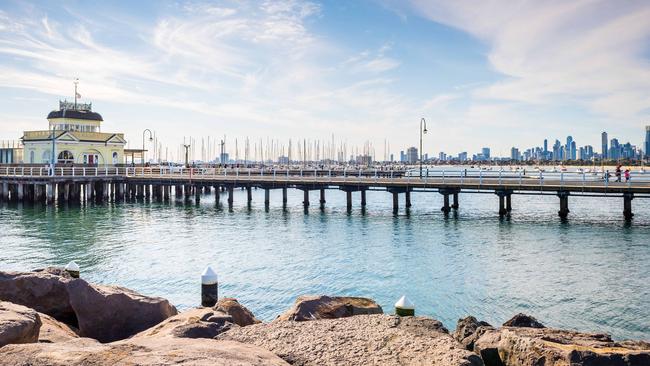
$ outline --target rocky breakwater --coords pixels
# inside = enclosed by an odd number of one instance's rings
[[[178,313],[176,308],[163,298],[143,296],[132,290],[120,287],[91,284],[82,279],[71,278],[66,272],[56,268],[27,272],[0,272],[0,300],[22,305],[48,315],[64,323],[77,328],[80,336],[96,339],[103,343],[123,339],[155,325],[167,318]]]
[[[518,314],[498,328],[470,316],[459,320],[454,336],[462,345],[480,355],[486,366],[542,365],[547,366],[599,366],[603,365],[622,366],[650,366],[650,343],[642,341],[613,341],[609,335],[600,333],[585,333],[568,330],[548,328],[532,316]]]
[[[300,296],[292,307],[269,323],[263,323],[234,298],[220,299],[215,306],[190,309],[179,313],[164,299],[148,297],[120,287],[95,285],[69,277],[54,268],[43,271],[0,274],[0,364],[5,365],[180,365],[442,365],[446,366],[535,365],[618,365],[627,366],[650,365],[650,344],[642,342],[614,342],[607,335],[582,333],[547,328],[532,317],[519,314],[499,328],[470,317],[461,320],[453,335],[437,320],[426,317],[385,315],[378,304],[370,299],[354,297]]]

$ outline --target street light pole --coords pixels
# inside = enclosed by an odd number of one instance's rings
[[[56,155],[56,147],[55,149],[56,143],[56,135],[55,137],[56,126],[54,123],[52,126],[52,142],[51,161],[51,168],[50,175],[54,176],[54,172],[56,159],[55,153]]]
[[[149,129],[145,129],[143,132],[142,137],[142,165],[144,168],[145,164],[145,136],[146,132],[149,132],[149,141],[153,141],[152,133]]]
[[[425,118],[421,118],[420,125],[420,173],[419,175],[421,179],[422,177],[422,171],[423,153],[422,148],[423,150],[423,142],[422,144],[423,134],[427,134],[426,123]]]

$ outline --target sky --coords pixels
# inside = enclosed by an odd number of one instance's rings
[[[104,132],[124,132],[131,148],[141,147],[143,129],[154,130],[159,141],[174,153],[184,137],[226,137],[230,150],[235,139],[294,141],[301,140],[346,141],[349,147],[371,144],[378,159],[384,157],[386,140],[393,154],[419,144],[420,119],[425,118],[428,131],[423,140],[424,152],[437,155],[439,151],[479,153],[481,147],[491,147],[493,155],[508,156],[512,145],[522,149],[542,145],[543,139],[564,141],[571,134],[580,146],[591,144],[600,152],[600,133],[604,130],[620,140],[642,146],[645,125],[650,125],[650,2],[646,0],[612,1],[586,0],[564,1],[469,0],[249,1],[22,1],[4,0],[0,2],[0,140],[19,138],[24,130],[46,129],[46,115],[58,106],[58,100],[74,97],[73,81],[78,77],[81,102],[91,102],[104,119]]]

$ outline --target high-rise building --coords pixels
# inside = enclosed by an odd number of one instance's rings
[[[511,160],[515,161],[519,161],[520,160],[520,156],[519,149],[515,147],[512,147],[511,150]]]
[[[644,149],[644,153],[646,158],[650,158],[650,126],[646,126],[645,143]]]
[[[602,148],[601,153],[601,157],[602,159],[606,159],[609,157],[608,152],[608,135],[606,132],[602,132],[601,137]]]
[[[552,160],[557,161],[562,160],[561,148],[562,150],[561,144],[559,140],[556,140],[553,146],[553,155]]]
[[[458,154],[458,157],[461,162],[463,162],[467,161],[468,157],[468,153],[466,152],[462,152]]]
[[[547,154],[548,152],[548,141],[549,140],[545,139],[544,140],[543,150],[544,154]]]
[[[485,160],[490,160],[490,148],[488,147],[483,147],[482,150],[482,154]]]
[[[418,153],[418,149],[415,147],[409,147],[407,150],[406,154],[406,158],[407,162],[411,164],[415,163],[419,160]]]
[[[440,152],[439,155],[439,160],[441,161],[445,161],[447,158],[447,154],[443,152]]]
[[[618,160],[621,156],[620,149],[620,145],[618,139],[614,138],[610,141],[610,146],[608,154],[608,158],[614,160]]]
[[[404,151],[400,151],[400,162],[405,162],[407,161],[406,154],[405,155]]]

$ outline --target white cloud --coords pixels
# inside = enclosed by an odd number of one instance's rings
[[[613,2],[604,0],[552,1],[434,1],[414,0],[413,5],[422,15],[434,21],[463,30],[482,40],[489,46],[488,59],[494,70],[504,75],[504,79],[489,86],[475,88],[476,98],[547,104],[583,104],[595,112],[614,118],[638,119],[641,113],[650,107],[650,101],[647,96],[650,89],[650,64],[646,56],[650,39],[650,4],[646,1]]]

